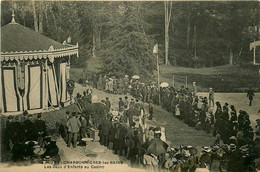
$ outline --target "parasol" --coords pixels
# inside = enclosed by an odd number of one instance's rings
[[[164,142],[161,140],[153,139],[148,143],[147,148],[146,150],[148,154],[149,153],[156,155],[156,156],[160,154],[168,152],[167,151],[168,145]]]
[[[93,141],[93,138],[82,138],[81,140],[85,142],[88,142]]]
[[[162,82],[160,85],[160,87],[165,88],[163,87],[168,87],[170,85],[166,82]]]
[[[135,79],[139,79],[141,78],[137,75],[133,75],[132,78]]]

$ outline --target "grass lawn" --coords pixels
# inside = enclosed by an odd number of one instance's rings
[[[221,92],[243,92],[248,89],[249,86],[253,87],[255,90],[260,91],[260,83],[259,66],[247,65],[241,66],[235,65],[237,66],[228,66],[230,65],[208,68],[204,68],[196,69],[192,68],[176,67],[161,65],[160,70],[161,81],[165,81],[171,84],[173,75],[175,78],[175,84],[177,88],[186,83],[186,76],[188,83],[188,87],[192,88],[192,82],[196,82],[198,87],[198,91],[208,91],[208,88],[211,87],[216,91]]]

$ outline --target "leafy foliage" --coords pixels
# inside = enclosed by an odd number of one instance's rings
[[[43,17],[43,34],[62,43],[65,40],[70,36],[73,44],[79,43],[80,49],[80,59],[73,58],[72,64],[81,67],[86,67],[86,61],[90,58],[95,56],[102,59],[105,65],[102,68],[102,72],[108,72],[112,74],[130,74],[150,75],[155,68],[155,59],[152,53],[152,49],[155,43],[159,43],[159,57],[163,59],[164,53],[164,38],[165,34],[164,7],[164,2],[55,2],[48,1],[44,2],[35,2],[36,9],[38,18]],[[223,65],[229,63],[229,59],[231,52],[234,56],[234,63],[245,63],[251,61],[252,52],[249,51],[249,43],[258,39],[255,29],[259,24],[259,11],[260,3],[256,1],[232,2],[177,2],[173,2],[171,20],[169,28],[169,60],[172,65],[176,61],[179,66],[202,67]],[[34,27],[33,11],[31,2],[10,2],[6,1],[1,3],[1,20],[2,26],[11,22],[11,10],[14,8],[17,22],[33,29]]]
[[[111,29],[109,35],[104,41],[101,49],[100,54],[104,60],[103,72],[113,75],[122,74],[134,75],[135,74],[147,76],[154,71],[155,67],[155,58],[152,52],[154,42],[151,36],[146,35],[145,29],[148,25],[144,20],[140,12],[139,4],[125,3],[121,3],[118,12],[110,16],[114,19],[111,19],[109,24]]]

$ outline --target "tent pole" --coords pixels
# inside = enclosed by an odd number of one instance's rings
[[[48,77],[47,79],[48,75],[48,71],[47,58],[45,61],[45,98],[44,102],[47,103],[46,106],[47,111],[48,109],[48,83],[47,85],[48,81]]]
[[[256,53],[256,47],[254,47],[253,58],[253,65],[255,65],[256,61],[256,57],[255,59]]]

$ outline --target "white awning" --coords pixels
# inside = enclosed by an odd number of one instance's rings
[[[12,60],[10,61],[17,60],[21,60],[44,59],[50,59],[50,61],[53,61],[54,58],[57,58],[72,55],[77,55],[78,58],[78,44],[77,44],[74,46],[58,49],[54,49],[52,45],[49,49],[49,50],[30,51],[9,52],[1,52],[1,61],[5,61]]]

